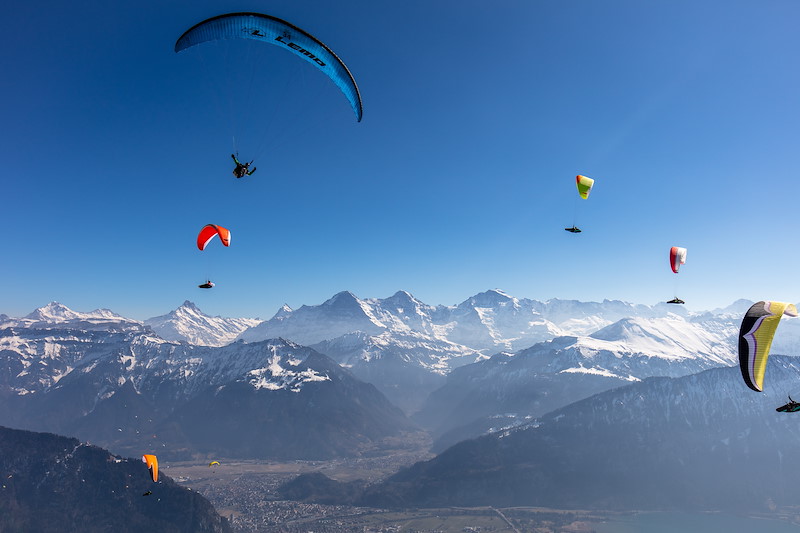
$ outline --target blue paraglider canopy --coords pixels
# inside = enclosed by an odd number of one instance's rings
[[[255,13],[233,13],[213,17],[197,24],[185,32],[175,44],[175,52],[179,52],[199,44],[211,41],[226,39],[242,39],[255,40],[279,46],[314,65],[328,76],[339,88],[350,103],[359,121],[361,121],[363,112],[360,94],[354,78],[348,69],[335,53],[319,40],[303,30],[281,19],[267,15]]]

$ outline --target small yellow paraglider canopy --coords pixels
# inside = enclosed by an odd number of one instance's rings
[[[582,175],[578,175],[576,178],[576,182],[577,188],[581,198],[588,199],[589,194],[592,188],[594,183],[594,179]]]

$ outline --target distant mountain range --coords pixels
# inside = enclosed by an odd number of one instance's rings
[[[201,346],[225,346],[235,339],[252,342],[282,337],[302,345],[311,345],[349,369],[357,377],[373,384],[393,402],[410,414],[420,409],[427,395],[444,384],[446,375],[453,369],[486,357],[498,350],[522,349],[558,335],[587,333],[627,316],[671,316],[670,312],[683,312],[665,305],[651,307],[614,301],[600,303],[553,300],[546,302],[514,298],[496,289],[475,295],[455,306],[429,306],[403,290],[386,299],[360,299],[349,292],[341,292],[319,305],[302,307],[296,310],[283,306],[270,320],[214,317],[205,314],[188,300],[170,313],[139,322],[103,309],[80,314],[55,301],[20,319],[8,318],[0,320],[0,329],[23,328],[27,330],[70,329],[83,336],[89,331],[152,333],[165,340]],[[26,391],[42,385],[29,377]],[[61,375],[54,371],[52,380]],[[62,362],[53,361],[57,368]]]
[[[158,484],[152,481],[147,468],[139,457],[126,459],[80,441],[51,434],[16,430],[0,427],[0,531],[26,531],[46,533],[139,532],[143,531],[224,533],[232,531],[226,520],[218,515],[208,501],[199,494],[178,486],[161,470]]]
[[[107,309],[99,309],[86,313],[76,312],[57,302],[52,302],[47,305],[39,308],[22,318],[12,318],[5,315],[0,315],[0,328],[47,328],[57,324],[64,329],[70,329],[88,331],[96,330],[107,331],[122,331],[128,329],[139,329],[140,322],[120,316]]]
[[[573,509],[756,512],[765,512],[797,505],[795,474],[800,467],[798,414],[778,413],[774,408],[786,402],[786,392],[800,389],[800,359],[774,355],[765,378],[770,390],[763,394],[752,392],[742,383],[738,367],[713,368],[690,376],[651,378],[593,395],[528,421],[526,425],[458,443],[429,461],[421,462],[355,494],[360,484],[351,481],[344,492],[340,483],[303,476],[284,486],[283,495],[299,500],[338,503],[351,502],[360,505],[388,508],[429,508],[455,506],[536,506]]]
[[[183,456],[221,452],[250,457],[331,457],[380,445],[381,440],[416,427],[385,399],[401,407],[437,438],[437,451],[463,439],[517,426],[586,397],[650,377],[690,375],[710,368],[736,365],[736,336],[742,314],[752,302],[741,300],[726,308],[703,313],[688,313],[683,307],[664,304],[645,306],[610,300],[597,302],[520,300],[495,289],[476,295],[455,306],[429,306],[403,290],[386,299],[362,299],[343,291],[321,304],[293,310],[284,305],[270,320],[209,317],[188,301],[168,314],[140,322],[103,310],[80,314],[54,302],[22,318],[4,318],[0,324],[0,400],[10,408],[0,411],[0,423],[85,436],[117,450],[133,449],[151,438]],[[772,351],[800,348],[800,321],[784,320]],[[249,437],[240,442],[225,440],[210,427],[245,428]],[[285,427],[315,428],[293,433]],[[220,405],[240,406],[229,413]]]
[[[421,302],[405,291],[400,291],[387,299],[361,299],[347,291],[339,293],[320,305],[304,306],[294,311],[286,305],[272,318],[244,331],[239,338],[246,341],[254,341],[277,337],[283,337],[305,345],[311,345],[358,331],[371,335],[378,335],[385,332],[416,335],[467,347],[485,354],[523,349],[533,344],[561,335],[590,333],[623,318],[632,316],[653,317],[665,317],[671,314],[687,315],[684,309],[662,304],[652,307],[607,300],[601,303],[563,300],[538,301],[513,297],[495,288],[476,295],[455,306],[431,306]]]
[[[414,419],[432,432],[437,439],[434,450],[440,450],[461,440],[505,427],[523,424],[529,419],[602,391],[656,376],[676,377],[695,373],[713,367],[735,365],[738,360],[735,351],[739,320],[711,315],[700,321],[691,321],[675,316],[663,318],[625,318],[588,336],[566,336],[540,343],[516,353],[500,353],[487,360],[455,369],[448,375],[446,384],[430,394]]]
[[[258,458],[315,459],[358,454],[379,446],[382,439],[418,429],[372,385],[360,381],[329,358],[309,348],[279,339],[247,344],[239,341],[223,347],[207,347],[166,341],[154,335],[146,325],[109,323],[105,332],[96,325],[89,331],[73,329],[87,318],[64,315],[69,318],[50,323],[17,321],[0,329],[0,424],[27,429],[60,433],[102,444],[117,452],[132,453],[155,446],[167,457],[217,456]]]

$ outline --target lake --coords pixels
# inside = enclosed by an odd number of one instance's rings
[[[673,533],[677,532],[686,533],[800,533],[800,525],[795,525],[785,521],[760,518],[711,513],[637,513],[637,514],[616,518],[612,521],[600,524],[593,524],[593,528],[599,533]]]

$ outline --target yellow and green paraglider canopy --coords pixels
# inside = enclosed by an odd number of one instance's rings
[[[772,341],[778,325],[783,315],[794,317],[798,316],[798,311],[795,305],[789,303],[769,301],[761,301],[752,305],[742,320],[739,337],[739,358],[741,373],[746,385],[753,390],[760,392],[763,390],[763,381]]]
[[[593,179],[579,174],[576,178],[577,189],[582,199],[588,199],[589,194],[592,188],[594,183]]]

